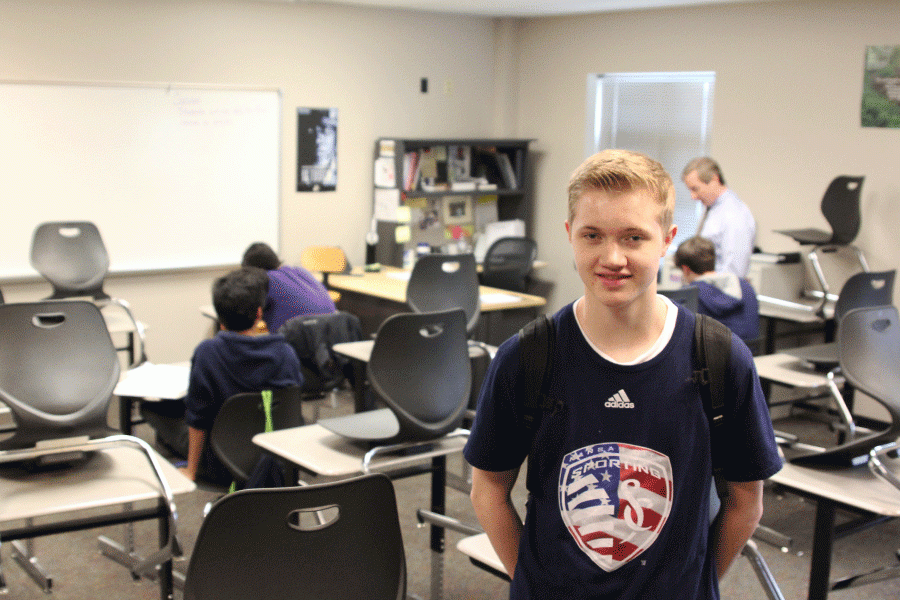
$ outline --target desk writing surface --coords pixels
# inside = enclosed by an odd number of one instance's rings
[[[813,495],[822,497],[877,514],[893,517],[900,517],[900,490],[872,473],[867,466],[841,469],[818,469],[800,466],[785,462],[781,470],[770,478],[772,482]],[[891,465],[891,469],[900,475],[897,465]]]
[[[257,434],[253,438],[254,443],[275,454],[318,475],[333,477],[345,477],[362,473],[362,463],[367,450],[364,446],[357,445],[317,424]],[[387,471],[438,456],[461,452],[466,440],[465,436],[436,440],[432,450],[407,455],[393,454],[381,454],[372,461],[370,471]]]
[[[457,549],[467,556],[473,559],[483,563],[500,572],[506,573],[506,569],[496,553],[486,533],[482,533],[462,538],[457,544]]]
[[[757,294],[760,316],[802,323],[811,323],[822,322],[823,318],[816,314],[820,301],[815,299],[799,298],[789,300]],[[825,319],[833,318],[835,302],[828,300],[823,309]]]
[[[784,353],[775,353],[766,355],[754,357],[754,361],[758,374],[761,379],[775,382],[792,387],[815,388],[828,385],[827,372],[818,371],[794,356]],[[837,377],[834,382],[840,386],[843,382],[843,377]]]
[[[332,346],[332,350],[336,353],[352,359],[364,362],[368,362],[374,345],[374,340],[370,339],[351,342],[341,342]],[[469,351],[470,357],[483,356],[483,350],[490,352],[496,352],[496,347],[489,345],[482,346],[478,345],[469,345]]]
[[[68,469],[31,473],[0,464],[0,522],[55,515],[89,509],[108,507],[126,503],[153,500],[163,497],[158,480],[146,455],[136,448],[119,447],[100,450],[86,462]],[[174,495],[192,492],[197,486],[163,458],[156,457]]]
[[[408,281],[408,277],[398,275],[404,271],[394,268],[383,267],[380,273],[367,272],[348,274],[334,274],[329,277],[329,286],[337,290],[353,292],[405,304]],[[489,311],[542,306],[546,305],[546,299],[541,297],[517,292],[484,286],[480,286],[480,293],[482,300],[481,311]]]
[[[152,398],[161,399],[179,399],[186,396],[189,378],[190,364],[186,362],[167,364],[156,364],[148,362],[124,372],[121,379],[114,389],[114,395],[148,399]]]

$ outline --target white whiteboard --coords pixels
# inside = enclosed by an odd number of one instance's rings
[[[110,255],[111,271],[122,272],[198,267],[239,263],[244,249],[253,241],[264,241],[279,249],[281,97],[279,91],[107,84],[0,83],[0,265],[0,279],[36,275],[29,258],[34,228],[43,221],[86,220],[96,222]]]

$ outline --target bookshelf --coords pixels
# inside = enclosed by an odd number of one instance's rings
[[[374,163],[374,214],[379,240],[376,252],[378,263],[402,266],[404,250],[427,244],[433,248],[473,248],[486,223],[497,221],[522,220],[526,231],[530,231],[532,207],[530,188],[528,148],[530,139],[498,139],[482,138],[434,139],[381,138],[376,141]]]

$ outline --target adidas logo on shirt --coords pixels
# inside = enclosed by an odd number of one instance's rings
[[[619,408],[634,409],[634,403],[630,401],[630,400],[624,390],[620,390],[605,402],[604,406],[608,408]]]

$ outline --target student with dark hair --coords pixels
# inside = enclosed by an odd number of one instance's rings
[[[209,447],[208,435],[218,412],[225,400],[238,393],[282,388],[303,383],[299,361],[294,350],[280,334],[270,334],[260,327],[268,283],[266,273],[258,268],[241,268],[215,280],[212,289],[213,303],[222,328],[215,336],[200,343],[195,350],[191,362],[188,392],[183,401],[141,403],[141,411],[147,421],[156,429],[158,440],[176,454],[187,458],[186,465],[180,470],[192,480],[200,478],[222,484],[230,482],[231,476]]]
[[[259,268],[267,271],[269,278],[268,294],[263,313],[263,318],[269,330],[275,332],[289,319],[298,315],[317,314],[329,314],[336,311],[336,307],[324,285],[303,267],[284,265],[271,247],[263,242],[257,242],[250,245],[245,252],[242,261],[242,266]]]
[[[681,243],[675,253],[675,265],[681,269],[685,283],[699,289],[698,312],[712,317],[729,327],[737,335],[746,342],[757,338],[759,331],[759,306],[756,294],[749,281],[728,272],[719,272],[715,270],[715,246],[709,239],[695,236]]]

